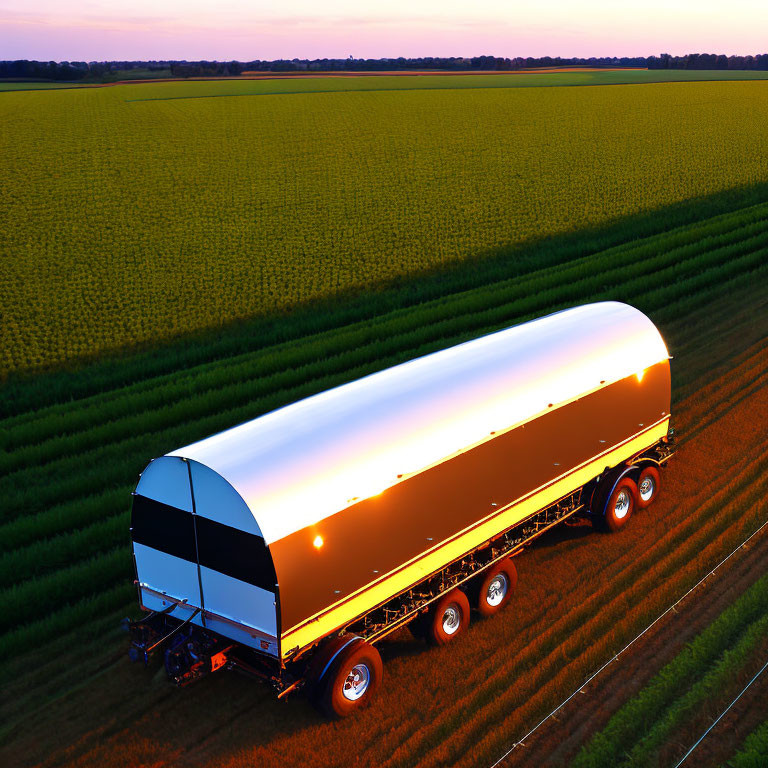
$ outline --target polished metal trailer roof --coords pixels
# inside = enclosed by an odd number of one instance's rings
[[[408,477],[552,409],[636,373],[641,378],[645,369],[669,357],[665,344],[652,322],[641,312],[623,303],[601,302],[566,310],[430,354],[307,398],[167,454],[199,462],[223,478],[244,501],[267,545],[381,492]]]

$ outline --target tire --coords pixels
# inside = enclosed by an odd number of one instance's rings
[[[509,601],[517,583],[517,573],[515,565],[510,557],[486,570],[483,579],[478,578],[478,585],[476,591],[474,604],[480,615],[485,617],[493,615],[502,609]]]
[[[315,702],[321,712],[330,718],[335,719],[346,717],[369,705],[375,696],[383,678],[383,666],[380,654],[376,648],[363,640],[359,640],[344,648],[334,660],[320,682],[320,690]]]
[[[426,637],[429,643],[436,646],[444,645],[452,641],[468,628],[470,617],[470,608],[467,596],[459,589],[453,589],[448,592],[434,604],[429,613],[426,631]]]
[[[617,532],[626,526],[636,506],[637,494],[637,485],[630,477],[624,477],[615,486],[605,506],[604,517],[606,528],[611,532]]]
[[[637,499],[637,509],[644,509],[650,506],[657,498],[661,490],[660,473],[658,469],[652,466],[648,466],[642,470],[638,478],[637,485],[638,490]]]

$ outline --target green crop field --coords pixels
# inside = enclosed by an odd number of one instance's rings
[[[768,72],[756,70],[694,70],[594,69],[559,71],[521,70],[512,74],[448,75],[438,72],[427,74],[420,73],[395,75],[343,74],[303,75],[299,72],[271,76],[267,73],[254,77],[228,78],[213,78],[209,80],[180,80],[174,83],[157,83],[164,88],[151,95],[143,93],[135,98],[192,98],[210,95],[238,95],[379,90],[509,88],[637,84],[679,82],[754,80],[768,80]],[[17,82],[0,80],[0,91],[7,90],[72,87],[93,87],[94,83],[72,82]],[[112,73],[110,79],[139,80],[172,77],[171,71],[125,70]],[[203,82],[209,82],[210,88],[200,87]]]
[[[694,83],[588,88],[470,88],[471,77],[440,77],[447,89],[283,94],[252,98],[223,96],[235,87],[257,93],[304,83],[317,90],[324,80],[168,83],[3,94],[0,102],[1,207],[6,223],[0,232],[4,268],[0,280],[0,311],[3,315],[0,370],[5,373],[55,366],[118,349],[150,344],[337,294],[367,289],[438,267],[717,192],[768,180],[768,84],[762,82]],[[430,84],[428,78],[368,78],[383,88],[390,81]],[[355,88],[366,79],[333,79],[333,88]],[[627,73],[574,73],[586,78]],[[509,75],[512,80],[554,75]]]
[[[0,703],[0,762],[10,764],[284,766],[488,765],[768,518],[768,437],[768,82],[694,82],[583,88],[518,88],[515,78],[639,77],[649,72],[469,77],[190,82],[0,94],[2,205],[1,344],[0,429],[0,667],[6,693]],[[568,306],[601,299],[629,301],[659,325],[673,356],[673,417],[681,447],[664,474],[664,496],[617,537],[569,530],[523,554],[517,607],[472,626],[460,645],[416,653],[406,631],[383,644],[388,683],[370,711],[343,723],[320,723],[300,695],[280,706],[256,683],[221,674],[174,695],[155,668],[129,667],[117,620],[137,613],[128,532],[131,491],[148,459],[309,395],[408,359]],[[570,756],[577,766],[665,764],[686,750],[756,668],[768,649],[765,542],[756,541],[738,582],[705,610],[681,615],[697,625],[689,643],[658,663],[650,648],[643,682],[604,701],[580,697],[579,711],[607,710],[599,727],[585,730]],[[765,713],[723,753],[738,768],[765,764]]]

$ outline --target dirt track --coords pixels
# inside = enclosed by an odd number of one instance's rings
[[[61,647],[59,655],[38,655],[22,662],[27,674],[4,686],[5,703],[0,702],[0,718],[14,721],[13,738],[0,749],[2,765],[197,766],[335,766],[488,765],[736,545],[767,516],[768,444],[764,426],[768,421],[768,356],[765,330],[746,309],[739,316],[728,308],[706,307],[693,330],[684,334],[711,372],[719,361],[721,374],[698,376],[689,396],[675,408],[675,423],[686,441],[664,474],[664,496],[619,536],[596,535],[588,526],[566,527],[550,534],[519,560],[520,586],[515,605],[494,619],[476,622],[457,646],[428,650],[403,631],[382,646],[387,678],[380,697],[367,713],[340,723],[323,723],[301,696],[277,703],[264,687],[232,674],[219,674],[181,691],[169,688],[160,669],[134,667],[126,660],[123,637],[86,632],[83,646]],[[549,723],[511,765],[563,765],[587,737],[694,634],[766,570],[767,537],[763,536],[712,581],[602,676],[557,723]],[[727,319],[726,333],[711,331],[720,314]],[[691,371],[694,358],[680,352]],[[16,711],[13,701],[25,702],[22,711]],[[714,348],[726,350],[713,361]]]

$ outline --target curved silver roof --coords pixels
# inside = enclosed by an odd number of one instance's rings
[[[412,360],[305,399],[167,454],[197,461],[221,475],[245,501],[268,544],[332,515],[364,498],[374,496],[405,478],[535,416],[669,358],[665,343],[651,321],[637,309],[617,302],[602,302],[569,309]]]

